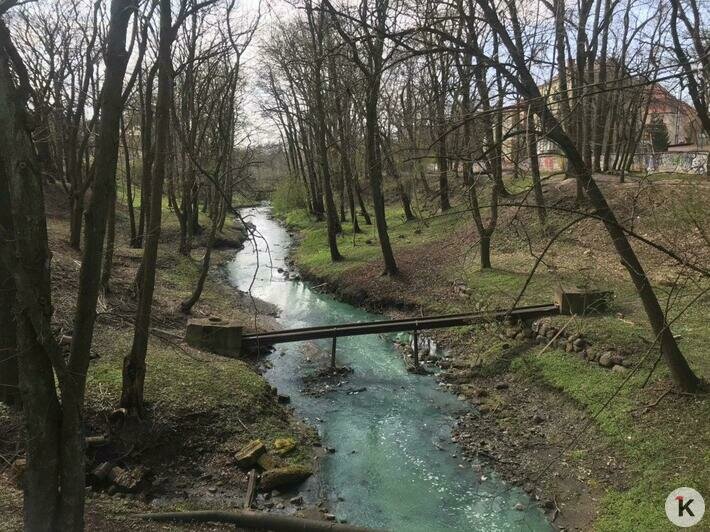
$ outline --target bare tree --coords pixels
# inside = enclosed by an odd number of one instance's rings
[[[85,216],[84,246],[71,352],[67,361],[63,358],[51,330],[51,296],[49,270],[50,265],[39,158],[35,151],[26,106],[31,91],[25,65],[15,50],[8,31],[0,20],[0,112],[7,127],[1,138],[3,170],[0,174],[5,180],[1,189],[7,190],[12,214],[9,220],[3,220],[3,231],[11,234],[2,239],[3,246],[14,247],[1,254],[8,257],[5,267],[12,272],[17,287],[15,316],[20,357],[19,370],[27,433],[27,472],[25,476],[25,529],[30,530],[83,530],[85,485],[83,425],[82,413],[88,363],[101,275],[101,265],[104,237],[118,150],[118,131],[122,105],[122,87],[128,56],[125,50],[127,27],[136,6],[132,0],[113,0],[107,40],[105,78],[98,113],[99,126],[95,160],[97,175],[92,184],[92,195]],[[19,81],[19,86],[14,85],[11,69]],[[55,387],[55,375],[60,392]]]
[[[387,228],[384,197],[382,187],[383,175],[380,142],[378,108],[382,75],[386,63],[393,52],[385,53],[385,36],[393,19],[389,0],[376,0],[373,6],[365,0],[361,2],[357,11],[357,17],[335,9],[329,0],[324,0],[323,5],[331,14],[336,29],[351,51],[351,57],[364,77],[365,89],[364,105],[365,111],[365,130],[366,164],[374,207],[377,230],[385,268],[385,275],[396,275],[398,271]],[[347,32],[344,26],[345,22],[349,23]]]
[[[498,34],[510,57],[514,70],[500,62],[494,63],[499,70],[510,79],[526,102],[541,120],[547,136],[562,149],[575,176],[582,184],[589,199],[611,238],[620,260],[626,268],[642,302],[654,334],[661,347],[662,353],[676,385],[683,390],[691,392],[698,388],[699,381],[682,355],[649,280],[625,233],[608,204],[601,190],[593,179],[591,168],[586,165],[577,144],[563,129],[542,95],[529,69],[525,55],[521,27],[514,0],[506,1],[509,12],[511,32],[500,18],[493,0],[476,0],[484,16],[494,30]],[[490,62],[492,58],[480,53],[480,60]]]
[[[671,0],[672,8],[670,26],[673,44],[673,49],[685,77],[687,89],[706,135],[710,137],[710,65],[710,37],[707,30],[707,23],[704,22],[703,15],[707,15],[707,11],[702,11],[701,3],[696,0]],[[685,45],[684,33],[690,42],[690,46]]]

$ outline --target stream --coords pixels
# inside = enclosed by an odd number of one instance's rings
[[[439,387],[432,376],[411,374],[406,371],[402,356],[393,343],[395,335],[371,335],[337,339],[337,366],[351,366],[353,373],[344,377],[346,384],[320,397],[303,394],[303,377],[316,372],[319,366],[310,360],[314,347],[330,354],[330,340],[278,345],[269,358],[272,366],[264,376],[281,393],[289,395],[296,414],[317,428],[324,446],[335,450],[322,458],[316,482],[332,513],[352,524],[402,531],[451,531],[551,530],[549,523],[523,491],[502,483],[488,464],[474,464],[464,461],[450,438],[456,415],[472,407]],[[280,308],[278,321],[283,328],[381,320],[382,316],[357,308],[311,289],[307,283],[286,279],[277,269],[289,269],[284,263],[293,242],[286,229],[270,216],[270,206],[242,209],[242,217],[255,225],[265,241],[258,241],[259,254],[249,242],[228,266],[230,282],[239,289],[247,291],[254,277],[252,295]],[[515,510],[516,503],[522,503],[527,509]],[[325,364],[327,356],[316,357]]]

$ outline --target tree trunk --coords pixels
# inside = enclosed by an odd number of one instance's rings
[[[318,21],[314,19],[311,1],[306,1],[306,10],[310,29],[312,50],[316,57],[313,70],[313,94],[315,106],[316,123],[315,132],[319,162],[320,171],[326,203],[326,215],[328,238],[331,260],[335,262],[344,259],[337,248],[337,236],[339,225],[338,214],[333,195],[330,167],[326,139],[326,128],[327,128],[323,98],[322,68],[323,54],[323,11],[318,12]]]
[[[411,201],[405,189],[395,163],[389,138],[382,132],[382,146],[384,153],[384,159],[388,169],[388,172],[395,181],[405,217],[405,221],[411,221],[416,219],[416,218],[411,209]]]
[[[376,223],[385,269],[385,275],[396,275],[398,270],[388,235],[384,198],[382,188],[382,165],[379,142],[379,128],[377,112],[377,106],[379,87],[379,73],[374,73],[377,82],[371,81],[367,89],[366,102],[366,139],[367,165],[373,200]]]
[[[130,154],[128,146],[125,124],[123,120],[121,120],[121,133],[123,149],[125,170],[127,204],[129,217],[129,245],[133,248],[139,248],[140,246],[138,239],[136,226],[134,202],[132,182],[132,175],[130,163]]]
[[[40,165],[32,142],[29,120],[25,113],[27,95],[15,87],[6,50],[12,45],[9,31],[0,18],[0,122],[3,126],[0,130],[0,195],[10,208],[0,219],[3,231],[10,233],[0,239],[0,256],[5,270],[11,272],[15,281],[16,295],[14,307],[14,321],[16,325],[19,383],[24,413],[23,419],[26,438],[25,452],[27,467],[24,476],[24,529],[30,531],[52,531],[59,528],[60,439],[58,434],[61,412],[55,387],[54,374],[46,346],[51,346],[53,339],[50,325],[52,312],[49,267],[50,263]]]
[[[105,293],[110,293],[110,284],[115,246],[116,220],[116,189],[114,180],[111,196],[108,214],[106,233],[105,251],[101,276],[100,288]]]
[[[540,223],[544,226],[546,223],[546,212],[543,192],[540,175],[538,154],[537,135],[535,129],[535,124],[534,115],[529,108],[527,111],[527,125],[526,129],[527,137],[528,156],[529,156],[534,195],[537,206],[537,211]]]
[[[45,350],[37,340],[36,333],[30,319],[24,310],[16,313],[20,388],[22,396],[26,437],[26,468],[24,476],[24,530],[31,532],[45,531],[52,532],[59,529],[60,481],[60,441],[59,432],[62,413],[55,388],[53,371]]]
[[[357,174],[353,174],[353,188],[358,201],[360,212],[363,217],[364,221],[366,225],[372,225],[371,218],[367,210],[362,194]]]
[[[480,259],[481,269],[491,269],[491,242],[490,235],[485,232],[480,235],[480,242],[479,246],[480,250]]]
[[[151,315],[161,223],[163,186],[170,147],[170,106],[172,86],[172,68],[171,53],[174,36],[172,25],[171,0],[160,0],[160,20],[158,88],[156,108],[156,140],[154,170],[152,174],[150,197],[150,204],[142,265],[140,296],[136,311],[133,342],[130,353],[125,357],[123,367],[123,382],[120,406],[127,409],[131,415],[143,416],[144,411],[143,397],[145,373],[145,361],[148,344]]]
[[[61,522],[64,530],[83,530],[84,522],[85,474],[82,421],[84,393],[95,320],[97,303],[102,277],[102,257],[109,210],[115,201],[115,182],[119,143],[119,128],[123,104],[122,99],[123,80],[128,59],[125,45],[128,23],[136,7],[134,0],[113,0],[111,6],[111,17],[107,40],[105,79],[100,104],[100,122],[96,145],[95,170],[91,197],[85,213],[84,251],[79,276],[79,286],[70,357],[68,367],[72,382],[62,387],[62,399],[63,415],[61,433],[63,444],[61,450]]]
[[[442,211],[448,211],[451,207],[449,200],[448,185],[448,158],[446,150],[445,140],[443,139],[438,143],[437,150],[437,161],[439,180],[439,191],[440,207]]]
[[[208,273],[210,268],[211,254],[215,239],[218,225],[216,216],[215,219],[212,223],[210,232],[207,241],[205,253],[197,283],[190,297],[183,301],[180,305],[181,312],[188,314],[190,313],[192,308],[200,299]]]
[[[490,24],[503,40],[517,69],[518,77],[517,82],[519,90],[540,119],[548,138],[557,144],[566,156],[572,170],[584,188],[597,216],[602,220],[622,263],[626,268],[641,300],[653,331],[655,339],[660,342],[662,355],[671,373],[674,382],[682,391],[695,392],[701,383],[689,366],[679,348],[648,278],[643,269],[633,248],[601,191],[594,180],[590,169],[586,167],[580,152],[572,139],[566,134],[557,118],[553,115],[541,94],[522,54],[513,42],[498,16],[487,0],[477,0]]]
[[[73,190],[70,199],[70,230],[69,243],[72,248],[76,250],[80,250],[83,209],[83,193],[79,191]]]
[[[20,396],[18,376],[18,354],[17,349],[16,326],[13,310],[16,297],[15,282],[11,271],[6,266],[3,261],[0,261],[0,293],[2,297],[2,304],[0,304],[0,402],[10,405],[15,405],[19,403]],[[10,198],[7,186],[7,179],[4,174],[4,164],[0,159],[0,232],[9,235],[13,234]]]

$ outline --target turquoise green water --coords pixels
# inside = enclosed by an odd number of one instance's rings
[[[459,450],[449,440],[456,415],[468,407],[450,394],[440,389],[432,377],[408,374],[390,336],[371,335],[338,339],[337,363],[355,369],[344,389],[367,389],[359,394],[329,393],[322,397],[304,396],[302,376],[314,371],[313,364],[306,363],[303,343],[282,344],[270,358],[273,365],[265,377],[283,393],[289,394],[297,413],[317,427],[325,446],[337,450],[323,458],[319,478],[320,488],[330,501],[329,507],[337,516],[355,524],[399,531],[486,531],[551,530],[550,525],[522,491],[504,485],[484,463],[483,473],[456,456]],[[376,320],[383,318],[311,290],[306,283],[285,279],[276,269],[283,266],[292,241],[286,230],[270,217],[268,206],[244,210],[242,214],[255,225],[265,240],[258,243],[258,256],[250,244],[229,265],[230,281],[241,290],[248,290],[253,279],[252,295],[280,307],[279,321],[284,328]],[[319,349],[330,350],[330,340],[315,343]],[[518,502],[531,507],[523,512],[513,509]]]

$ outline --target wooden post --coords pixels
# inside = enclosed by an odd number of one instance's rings
[[[254,500],[256,488],[256,479],[257,475],[255,469],[250,469],[248,476],[248,483],[247,492],[245,496],[244,509],[251,509]]]
[[[331,369],[334,370],[336,369],[336,349],[337,337],[333,336],[332,341],[331,362]]]
[[[419,369],[418,336],[418,330],[414,328],[413,335],[413,351],[414,365],[416,369]]]

